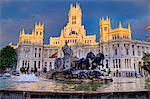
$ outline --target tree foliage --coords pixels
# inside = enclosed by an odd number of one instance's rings
[[[6,46],[6,47],[1,49],[0,52],[0,68],[1,70],[5,70],[5,69],[10,67],[15,64],[16,64],[17,58],[16,50],[12,47],[10,46]]]
[[[142,60],[144,61],[144,66],[143,64],[142,68],[150,73],[150,53],[144,53]]]

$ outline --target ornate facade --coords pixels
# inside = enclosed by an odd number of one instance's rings
[[[68,42],[68,45],[72,46],[73,45],[77,43],[81,43],[90,45],[94,45],[98,44],[96,42],[96,35],[87,36],[86,34],[86,30],[84,29],[84,25],[82,25],[82,12],[80,7],[79,4],[78,5],[77,3],[75,8],[71,3],[70,8],[68,15],[68,22],[66,26],[61,31],[60,37],[50,37],[50,45],[53,46],[57,46],[61,47],[66,43],[64,42]]]
[[[19,41],[18,39],[19,43],[23,43],[36,44],[43,44],[44,34],[44,24],[40,23],[36,23],[35,26],[36,27],[32,30],[32,34],[25,34],[24,28],[21,32],[20,30],[20,32]]]
[[[146,35],[147,41],[150,42],[150,26],[146,26],[145,29],[149,31],[149,34]]]
[[[128,22],[127,28],[124,28],[120,22],[117,28],[112,30],[111,25],[111,21],[108,17],[104,18],[102,17],[99,23],[100,23],[99,27],[100,41],[96,43],[96,37],[95,35],[89,36],[86,35],[86,30],[85,30],[83,25],[82,24],[82,12],[80,7],[78,3],[75,8],[71,3],[70,8],[68,15],[68,22],[66,26],[65,26],[63,30],[61,30],[60,37],[50,37],[50,44],[46,45],[45,46],[43,42],[44,36],[44,24],[39,23],[35,24],[35,26],[31,34],[26,34],[24,30],[20,31],[19,41],[16,47],[17,51],[18,51],[17,70],[19,71],[21,67],[29,67],[30,70],[36,68],[39,70],[37,71],[43,71],[45,67],[46,68],[48,72],[50,69],[54,69],[54,61],[56,57],[63,57],[63,54],[61,48],[67,41],[73,52],[73,56],[75,56],[79,58],[86,57],[86,56],[88,52],[92,52],[96,55],[99,51],[101,52],[105,55],[105,59],[104,61],[105,67],[109,66],[110,67],[112,72],[111,72],[113,76],[130,76],[141,75],[143,76],[145,72],[143,71],[141,67],[143,63],[142,59],[144,51],[146,53],[150,53],[150,42],[146,42],[134,40],[133,41],[131,36],[132,34],[131,28],[129,23]]]
[[[101,43],[106,42],[108,42],[112,40],[119,39],[130,39],[131,41],[131,32],[130,25],[129,22],[127,28],[123,28],[121,22],[119,23],[118,28],[114,29],[111,28],[111,22],[109,18],[107,17],[106,16],[106,20],[102,17],[100,21],[100,37],[101,37],[100,41]]]

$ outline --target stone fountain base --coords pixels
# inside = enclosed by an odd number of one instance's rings
[[[113,80],[114,79],[65,79],[59,78],[56,80],[62,81],[66,83],[72,83],[77,84],[85,82],[89,83],[90,82],[98,83],[103,84],[111,83]]]
[[[8,90],[1,90],[0,93],[0,98],[3,99],[24,99],[41,98],[50,98],[59,99],[57,98],[61,99],[65,98],[70,99],[96,99],[94,98],[99,99],[126,99],[130,98],[135,99],[133,98],[140,99],[150,99],[150,92],[148,91],[142,91],[126,92],[89,92],[91,91],[86,92],[80,91],[82,92],[67,92],[69,91],[65,92],[65,91],[60,92],[59,90],[59,92],[55,91],[57,92],[43,91],[24,91]]]
[[[58,71],[51,73],[51,77],[49,78],[53,79],[65,82],[67,83],[67,82],[71,83],[69,82],[76,83],[87,82],[91,82],[106,83],[104,84],[109,83],[113,81],[112,77],[108,75],[106,76],[102,75],[99,71],[98,73],[100,74],[96,74],[90,73],[94,71],[90,70],[85,70],[87,71],[81,74],[81,72],[86,71],[84,70],[76,70],[77,73],[76,74],[71,70],[70,70],[66,72],[64,71]]]

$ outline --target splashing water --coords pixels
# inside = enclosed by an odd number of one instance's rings
[[[34,75],[36,74],[31,73],[33,74],[24,74],[20,75],[17,81],[22,82],[38,82],[40,80]]]

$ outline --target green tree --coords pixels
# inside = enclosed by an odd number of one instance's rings
[[[16,50],[12,47],[8,46],[6,46],[6,47],[1,49],[0,52],[0,69],[1,71],[5,71],[6,69],[11,67],[12,66],[16,64],[17,58]]]
[[[150,53],[144,53],[142,60],[144,61],[144,65],[141,67],[145,70],[148,71],[149,75],[150,73]]]

